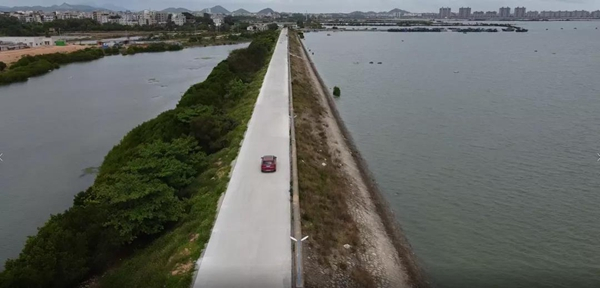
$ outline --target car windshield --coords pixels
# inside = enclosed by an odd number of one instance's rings
[[[263,161],[264,166],[265,165],[269,165],[273,164],[273,161]]]

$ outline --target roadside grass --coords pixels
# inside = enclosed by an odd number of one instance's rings
[[[264,67],[249,85],[244,98],[234,108],[229,110],[229,115],[240,123],[228,136],[231,140],[229,146],[214,154],[209,157],[210,168],[200,175],[189,189],[195,191],[190,199],[186,208],[190,213],[169,231],[154,240],[152,244],[136,251],[127,259],[117,265],[106,273],[98,280],[101,287],[177,287],[186,288],[191,285],[195,264],[209,240],[213,224],[216,218],[216,209],[219,198],[226,190],[229,180],[229,174],[233,160],[237,157],[240,147],[239,145],[243,138],[265,75],[268,68]]]
[[[300,201],[303,234],[310,235],[311,240],[307,242],[310,261],[316,261],[322,271],[337,266],[339,274],[343,274],[345,278],[355,285],[349,287],[374,287],[375,283],[371,275],[360,266],[360,260],[355,257],[361,249],[361,244],[358,227],[350,213],[348,200],[350,196],[349,184],[344,178],[344,174],[338,169],[341,163],[333,154],[332,147],[328,146],[326,129],[328,128],[322,118],[326,112],[312,83],[305,62],[297,57],[290,57],[292,68],[292,89],[294,110],[296,114],[296,130]],[[290,37],[290,44],[291,53],[295,55],[304,55],[297,37],[293,33]],[[311,280],[312,275],[307,273],[307,287],[322,287],[327,286],[319,280]],[[344,249],[344,244],[349,244],[352,248]],[[348,258],[352,260],[351,266],[347,262]],[[323,279],[331,284],[332,279]]]
[[[228,45],[232,45],[245,43],[249,43],[253,40],[251,39],[243,38],[241,39],[233,40],[225,38],[219,38],[212,40],[213,39],[204,40],[201,42],[191,42],[187,39],[173,39],[176,40],[183,40],[182,42],[185,47],[204,47],[213,46]]]

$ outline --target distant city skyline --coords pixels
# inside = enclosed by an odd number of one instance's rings
[[[471,7],[473,11],[498,11],[499,7],[525,7],[529,10],[600,10],[600,1],[594,0],[471,0],[407,0],[403,1],[381,0],[364,1],[360,0],[262,0],[255,1],[247,0],[198,1],[188,0],[58,0],[0,0],[0,6],[33,6],[37,5],[44,6],[59,5],[63,3],[87,5],[101,7],[121,7],[132,10],[138,10],[149,9],[160,10],[171,7],[180,7],[192,10],[199,10],[221,4],[226,9],[233,10],[241,8],[251,11],[256,11],[268,7],[277,11],[292,12],[327,13],[361,11],[388,11],[397,8],[417,13],[436,12],[442,7],[451,7],[453,11],[458,11],[460,7]]]

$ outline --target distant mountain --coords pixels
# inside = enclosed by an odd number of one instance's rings
[[[232,14],[237,15],[248,15],[252,14],[252,13],[244,9],[240,9],[233,11]]]
[[[201,12],[212,14],[231,14],[231,12],[219,5],[218,5],[211,8],[207,8],[202,10]]]
[[[131,10],[120,6],[119,6],[111,4],[105,4],[98,7],[113,11],[126,11]],[[93,6],[95,5],[90,5]]]
[[[404,10],[396,8],[391,10],[387,13],[397,13],[406,14],[411,12]]]
[[[192,11],[185,8],[183,8],[179,7],[179,8],[170,7],[161,11],[161,12],[174,13],[182,13],[184,12],[191,13]]]
[[[368,14],[384,14],[397,13],[406,14],[411,12],[404,10],[396,8],[392,10],[391,10],[388,12],[380,12],[370,11],[366,12],[358,11],[354,11],[348,14],[358,16]]]
[[[0,7],[0,11],[10,12],[17,11],[42,11],[46,12],[61,11],[72,11],[91,12],[101,10],[113,10],[111,9],[95,7],[87,5],[73,5],[66,3],[60,5],[44,6],[24,6],[4,7]]]
[[[258,12],[256,13],[259,15],[265,15],[271,13],[275,13],[275,11],[270,8],[266,8],[262,10],[261,10]]]

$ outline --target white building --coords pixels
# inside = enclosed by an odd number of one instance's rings
[[[51,14],[46,14],[45,16],[44,14],[43,21],[46,22],[53,22],[55,20],[55,16]]]
[[[120,15],[121,18],[118,19],[118,23],[122,25],[130,26],[134,26],[139,24],[138,20],[137,15],[134,14],[130,12],[128,12]]]
[[[35,47],[46,46],[54,46],[55,42],[51,39],[53,38],[39,37],[0,37],[0,42],[23,43],[33,48]]]
[[[211,18],[216,26],[221,26],[224,20],[224,16],[219,14],[211,14]]]
[[[145,9],[139,17],[138,22],[140,26],[147,25],[152,25],[156,24],[153,11],[146,10]]]
[[[186,23],[186,19],[184,15],[181,13],[173,13],[171,16],[171,20],[175,25],[182,26]]]

